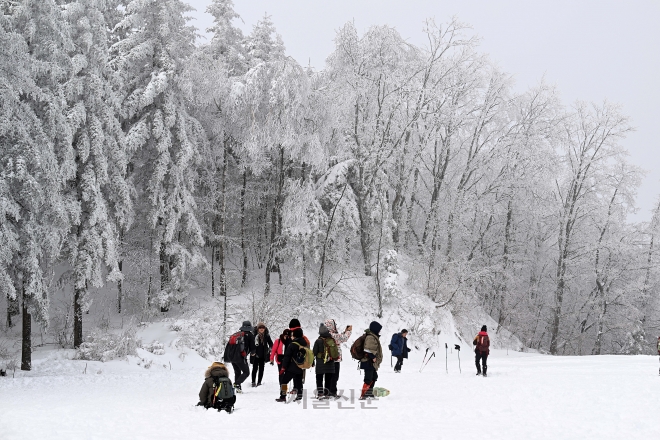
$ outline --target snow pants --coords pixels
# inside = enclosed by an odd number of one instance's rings
[[[395,364],[394,371],[400,371],[402,366],[404,357],[402,356],[396,356],[397,360],[397,363]]]
[[[250,373],[249,365],[244,361],[240,363],[233,363],[232,361],[232,365],[234,372],[235,376],[234,385],[240,385],[249,377]]]
[[[482,374],[482,370],[480,364],[480,360],[481,360],[483,367],[483,373],[486,374],[487,370],[487,361],[488,353],[486,352],[475,351],[476,356],[475,357],[475,362],[478,374]]]

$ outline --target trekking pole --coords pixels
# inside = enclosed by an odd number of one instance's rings
[[[448,362],[447,364],[448,355],[447,353],[448,347],[447,343],[445,343],[446,355],[446,372],[448,375]]]
[[[456,344],[455,345],[454,347],[457,351],[458,358],[459,364],[459,373],[461,373],[462,375],[460,360],[460,345]]]
[[[428,355],[429,348],[427,348],[425,352],[424,358],[423,359],[422,366],[420,366],[420,370],[419,370],[421,373],[421,370],[424,364],[424,362],[426,359],[427,353]]]
[[[425,364],[423,365],[422,369],[423,371],[423,369],[435,355],[435,353],[434,351],[430,357],[429,355],[429,357]],[[421,370],[420,371],[421,373]]]

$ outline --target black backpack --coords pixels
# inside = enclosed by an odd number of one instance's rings
[[[224,356],[223,358],[226,363],[239,363],[243,361],[246,357],[245,346],[245,332],[238,332],[230,336],[229,340],[225,348]]]

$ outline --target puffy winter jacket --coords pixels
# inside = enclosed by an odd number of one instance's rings
[[[285,345],[282,341],[282,340],[278,338],[274,343],[271,350],[270,357],[270,361],[272,362],[274,361],[280,364],[280,360],[277,355],[282,355],[284,352]]]
[[[205,371],[205,380],[200,390],[199,395],[199,401],[207,406],[211,406],[213,397],[213,377],[229,377],[229,372],[225,365],[221,363],[215,362]]]
[[[302,374],[303,370],[297,365],[293,358],[299,350],[299,346],[295,343],[301,344],[299,345],[309,347],[307,343],[304,338],[296,338],[288,344],[284,353],[283,358],[280,369],[289,372],[293,374]]]
[[[392,347],[392,356],[396,357],[403,356],[403,358],[408,358],[408,354],[411,350],[407,346],[407,338],[403,337],[402,333],[398,333],[393,336],[391,343]]]

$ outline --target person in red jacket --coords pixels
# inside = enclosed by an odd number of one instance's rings
[[[475,345],[475,362],[477,370],[477,375],[482,375],[482,369],[480,365],[480,359],[483,366],[483,376],[486,377],[487,375],[487,358],[489,354],[489,350],[490,342],[489,337],[487,331],[487,326],[483,325],[480,332],[476,336],[473,341],[473,345]]]

